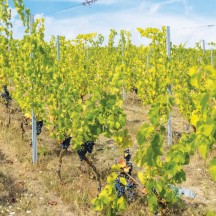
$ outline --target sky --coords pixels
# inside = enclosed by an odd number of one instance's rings
[[[132,42],[137,45],[146,43],[145,39],[140,36],[136,29],[138,27],[144,28],[151,27],[161,28],[163,26],[170,26],[171,32],[171,41],[175,44],[186,43],[186,46],[194,47],[197,42],[205,39],[206,47],[208,48],[207,42],[216,42],[216,0],[97,0],[91,7],[82,5],[83,0],[24,0],[25,6],[30,9],[32,14],[36,17],[44,17],[46,29],[45,35],[47,40],[53,35],[63,35],[69,39],[73,39],[79,34],[96,32],[102,34],[106,37],[107,39],[111,28],[119,31],[122,29],[130,31],[132,35]],[[18,19],[17,13],[13,9],[13,19],[15,36],[19,38],[22,36],[22,30],[21,23]],[[12,0],[9,0],[11,8],[13,8]]]

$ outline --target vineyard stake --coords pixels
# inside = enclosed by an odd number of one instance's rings
[[[33,108],[32,109],[32,158],[33,164],[36,164],[37,162],[37,146],[36,131],[36,116],[35,116]],[[34,21],[34,17],[32,14],[30,17],[30,33],[31,35]],[[30,57],[33,58],[33,53],[32,54],[31,52]],[[33,88],[33,82],[32,84],[32,90]]]
[[[211,66],[214,67],[213,52],[213,48],[211,46]]]
[[[148,70],[149,68],[149,52],[146,57],[146,66]]]
[[[32,108],[32,148],[33,156],[32,154],[33,164],[36,164],[37,162],[37,146],[36,131],[36,117],[33,110]]]
[[[205,45],[205,40],[202,40],[203,53],[205,53],[206,50]]]
[[[170,44],[171,46],[170,41],[170,26],[167,26],[166,29],[166,52],[168,60],[169,62],[171,58],[171,48]],[[172,144],[172,112],[170,112],[168,122],[168,145],[171,146]],[[168,90],[167,88],[169,94],[172,95],[172,87],[171,82],[168,86]]]
[[[60,60],[60,47],[59,36],[58,34],[56,42],[57,50],[57,58],[59,62]]]
[[[124,86],[125,82],[124,82],[122,86],[122,98],[124,102],[126,98],[126,94]],[[124,54],[124,48],[122,40],[121,42],[121,50],[122,60],[122,64],[124,64],[124,58],[123,60]]]

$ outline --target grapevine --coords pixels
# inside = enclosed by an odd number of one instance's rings
[[[199,46],[194,49],[188,49],[182,46],[172,46],[172,60],[168,61],[166,53],[166,35],[165,26],[161,29],[151,28],[144,29],[138,28],[140,35],[151,40],[148,46],[136,46],[131,43],[131,33],[121,29],[118,45],[115,46],[117,31],[111,30],[107,45],[103,47],[104,37],[98,33],[82,34],[78,35],[74,40],[67,40],[64,36],[59,37],[61,59],[56,56],[56,42],[57,38],[53,37],[50,41],[45,41],[44,36],[45,28],[43,19],[36,19],[30,31],[29,21],[30,17],[30,11],[24,7],[23,1],[13,1],[26,29],[24,37],[18,40],[13,39],[13,30],[8,2],[2,0],[0,17],[3,24],[0,29],[0,42],[2,50],[0,57],[0,85],[4,87],[1,96],[8,109],[12,98],[19,106],[25,118],[29,119],[32,109],[37,117],[37,135],[41,135],[42,127],[46,128],[50,135],[58,141],[62,148],[59,157],[59,166],[57,172],[61,180],[62,157],[71,145],[81,162],[86,162],[94,172],[96,176],[100,193],[93,201],[93,205],[96,211],[106,211],[114,215],[125,210],[127,205],[133,202],[139,186],[143,192],[140,196],[145,196],[150,209],[154,214],[160,211],[162,215],[180,201],[172,187],[185,181],[186,177],[184,166],[189,164],[191,155],[197,150],[205,160],[215,146],[216,132],[216,90],[215,86],[216,76],[215,68],[209,65],[208,59]],[[141,125],[136,135],[136,151],[132,162],[129,148],[133,143],[126,126],[127,118],[123,108],[122,89],[134,92],[141,101],[144,106],[149,105],[148,120]],[[123,156],[114,167],[112,172],[107,178],[107,184],[103,189],[101,175],[94,163],[89,158],[100,136],[113,139],[118,149],[124,150]],[[164,150],[167,120],[173,107],[177,107],[184,119],[194,128],[192,133],[183,133],[173,146]],[[213,180],[216,179],[215,166],[215,158],[209,163],[209,170]],[[167,87],[173,84],[173,96],[167,92]],[[138,180],[133,176],[138,165]],[[22,123],[22,138],[25,131]]]

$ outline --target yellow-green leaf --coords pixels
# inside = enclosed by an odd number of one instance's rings
[[[124,197],[120,197],[117,202],[118,210],[119,211],[125,210],[127,205],[127,203]]]
[[[121,183],[126,186],[127,184],[127,183],[126,179],[121,177],[120,180]]]
[[[200,144],[198,148],[200,153],[200,154],[203,158],[207,158],[208,150],[208,146],[205,144],[201,144],[201,146]]]
[[[210,163],[209,170],[213,180],[216,181],[216,156]]]

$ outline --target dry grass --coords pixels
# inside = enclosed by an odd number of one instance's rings
[[[45,129],[39,137],[38,146],[38,164],[33,166],[31,162],[31,148],[30,146],[31,128],[25,127],[26,132],[22,140],[20,125],[22,118],[21,114],[15,104],[11,105],[14,111],[11,115],[11,124],[7,128],[8,116],[7,111],[1,103],[0,106],[0,206],[0,215],[26,215],[49,216],[53,215],[72,216],[85,216],[104,215],[94,212],[91,206],[91,200],[97,196],[97,183],[94,172],[84,163],[80,162],[75,152],[70,148],[63,158],[62,173],[62,181],[60,181],[56,173],[58,166],[58,156],[61,150],[59,144],[54,140],[50,138],[48,133]],[[198,196],[194,199],[187,199],[183,198],[184,205],[182,209],[178,208],[172,215],[198,215],[196,216],[205,215],[208,210],[212,210],[216,211],[216,185],[210,178],[207,168],[207,163],[196,154],[192,158],[189,166],[185,167],[187,174],[187,180],[182,186],[193,190]],[[106,180],[106,176],[111,172],[110,168],[121,155],[121,150],[114,145],[113,141],[100,137],[96,145],[94,152],[91,157],[102,176],[104,187]],[[134,102],[130,93],[123,107],[127,116],[127,126],[134,142],[132,152],[135,153],[136,149],[136,132],[141,124],[148,121],[147,115],[148,107],[142,107],[139,100],[135,97]],[[142,216],[151,215],[147,210],[145,197],[138,197],[136,201],[130,205],[128,211],[121,215],[127,216],[131,215]],[[187,122],[180,116],[177,109],[174,109],[173,114],[174,123],[173,130],[176,134],[191,131],[186,131]],[[215,156],[216,151],[211,153],[210,157]],[[178,139],[178,137],[173,138]]]

